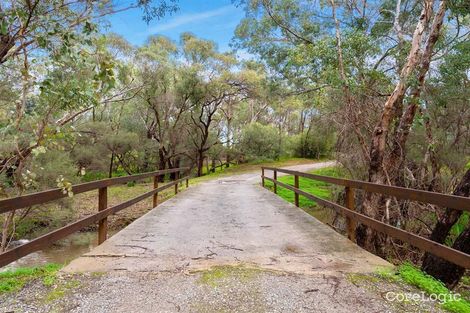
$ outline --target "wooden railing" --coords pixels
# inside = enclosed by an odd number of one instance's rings
[[[112,178],[74,185],[72,187],[73,194],[77,194],[98,189],[98,213],[83,218],[70,224],[41,236],[24,244],[0,254],[0,268],[31,253],[42,249],[61,239],[94,223],[98,223],[98,243],[100,244],[106,240],[107,236],[107,216],[114,214],[151,196],[153,197],[153,207],[156,207],[158,203],[158,193],[173,186],[175,189],[175,193],[178,193],[178,185],[186,180],[186,187],[188,187],[189,176],[180,177],[180,173],[188,172],[189,168],[185,167],[183,168],[169,169],[122,177]],[[153,188],[152,190],[115,206],[108,207],[107,202],[107,188],[111,186],[144,179],[153,177]],[[8,199],[0,200],[0,213],[4,213],[32,206],[67,197],[67,193],[60,188],[44,191]],[[159,187],[158,185],[161,175],[174,173],[175,179],[169,183]]]
[[[463,252],[395,227],[354,211],[354,195],[355,189],[363,190],[367,192],[380,194],[395,197],[399,199],[410,200],[465,211],[470,211],[470,198],[413,189],[377,184],[361,181],[330,177],[277,168],[267,167],[262,167],[262,185],[265,186],[265,179],[274,183],[274,193],[277,193],[277,186],[282,187],[295,192],[295,205],[299,207],[299,194],[323,206],[333,209],[346,218],[348,238],[355,243],[355,230],[357,223],[361,223],[377,231],[397,239],[456,264],[465,268],[470,268],[470,255]],[[318,197],[301,190],[299,184],[299,177],[320,181],[337,185],[344,186],[346,195],[344,206]],[[294,176],[294,186],[280,182],[277,178],[277,173],[284,173]],[[264,175],[266,170],[273,171],[273,178]]]

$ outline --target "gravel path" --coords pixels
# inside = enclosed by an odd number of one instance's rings
[[[340,313],[361,312],[401,312],[405,313],[420,312],[441,312],[439,308],[428,302],[415,303],[411,302],[389,302],[384,297],[389,290],[399,293],[419,293],[410,287],[386,282],[375,277],[364,274],[334,275],[306,275],[249,268],[224,266],[198,272],[111,272],[99,275],[83,274],[68,274],[58,279],[55,286],[46,288],[39,280],[28,286],[18,293],[0,296],[0,312],[48,313],[53,312],[122,313],[169,312],[248,312],[252,313],[263,312],[336,312]]]
[[[92,251],[70,263],[62,272],[61,277],[52,291],[36,282],[13,297],[0,297],[0,308],[5,312],[248,312],[389,312],[402,311],[402,307],[384,300],[383,291],[391,286],[371,288],[369,276],[379,267],[392,267],[389,263],[361,249],[322,223],[258,185],[259,173],[226,177],[193,186],[145,215]],[[333,165],[326,162],[290,167],[302,171]],[[365,277],[357,284],[357,276]]]

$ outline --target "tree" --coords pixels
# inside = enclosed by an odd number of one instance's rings
[[[264,125],[257,123],[253,123],[244,128],[241,137],[240,147],[245,153],[247,160],[257,160],[261,159],[270,160],[275,160],[279,158],[281,151],[278,139],[278,130],[270,125]]]
[[[468,120],[468,85],[467,46],[469,31],[467,19],[468,7],[459,2],[402,0],[378,2],[352,1],[329,1],[325,2],[307,1],[267,0],[243,2],[247,14],[236,30],[236,46],[258,55],[270,74],[268,78],[287,94],[308,95],[315,105],[313,116],[319,116],[333,126],[330,132],[337,133],[336,156],[355,178],[368,180],[375,183],[395,185],[450,193],[455,188],[468,162],[468,150],[462,142],[468,138],[468,128],[461,123]],[[424,215],[423,206],[366,193],[358,210],[365,214],[398,227],[425,235],[432,233],[432,218],[440,215],[435,208],[426,208],[432,215]],[[418,251],[407,248],[397,248],[392,239],[383,237],[361,224],[357,230],[358,244],[384,257],[406,254],[419,255]]]
[[[60,147],[59,140],[74,132],[70,124],[75,120],[88,112],[98,105],[118,101],[126,96],[125,92],[119,90],[113,93],[116,82],[114,60],[100,41],[95,23],[101,17],[116,12],[113,2],[101,1],[67,1],[43,0],[23,1],[11,0],[0,4],[0,73],[2,83],[8,79],[7,85],[15,91],[0,99],[2,103],[0,116],[2,129],[0,134],[3,145],[0,156],[0,190],[2,194],[9,195],[13,194],[20,195],[26,190],[34,187],[35,173],[30,170],[38,155],[45,153],[47,149]],[[154,6],[151,1],[139,1],[123,9],[138,7],[143,8],[147,19],[158,16],[175,7],[164,1]],[[7,236],[16,211],[11,211],[4,221],[2,233],[2,251],[7,248]],[[68,186],[61,178],[61,186]],[[15,112],[11,118],[6,112]]]
[[[219,127],[214,129],[214,123],[220,121],[218,114],[225,101],[230,101],[242,94],[243,83],[238,80],[236,75],[232,71],[232,67],[236,64],[236,60],[233,55],[227,54],[221,54],[216,52],[214,42],[199,39],[188,33],[182,35],[182,43],[184,54],[190,70],[191,74],[186,76],[190,79],[190,84],[194,87],[191,92],[190,98],[192,105],[190,112],[190,118],[194,127],[188,133],[190,140],[195,150],[197,171],[198,176],[202,176],[203,165],[205,154],[211,147],[219,142],[220,131]]]

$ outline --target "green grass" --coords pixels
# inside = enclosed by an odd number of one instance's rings
[[[275,161],[255,161],[234,165],[232,165],[228,168],[217,168],[216,172],[203,175],[203,177],[193,178],[189,181],[196,183],[225,176],[248,173],[259,171],[257,172],[261,173],[261,166],[277,167],[297,165],[312,163],[321,161],[323,160],[317,160],[302,158],[282,158]],[[206,169],[204,169],[202,173],[206,173]]]
[[[391,281],[400,282],[400,281],[416,287],[429,295],[433,294],[440,295],[445,295],[445,300],[439,304],[442,308],[450,312],[457,313],[470,313],[470,302],[463,298],[457,299],[452,297],[453,293],[441,282],[429,275],[423,272],[412,264],[410,263],[404,263],[398,267],[398,271],[382,271],[378,273],[381,277]]]
[[[81,284],[79,280],[74,279],[70,279],[64,282],[62,281],[58,284],[47,293],[43,299],[44,302],[47,303],[53,302],[64,297],[70,290],[80,287]]]
[[[330,184],[320,181],[308,179],[299,176],[299,188],[302,190],[319,197],[328,200],[332,200],[336,196],[334,194],[336,187]],[[317,203],[300,195],[299,198],[299,207],[309,214],[313,216],[324,223],[330,223],[333,218],[333,211],[329,209],[317,207]],[[339,177],[347,177],[343,168],[335,166],[337,167],[328,167],[314,170],[309,172],[311,173],[324,176]],[[279,186],[277,188],[277,194],[285,200],[291,203],[295,202],[294,192]],[[290,185],[294,185],[294,176],[282,176],[277,178],[279,181]],[[274,185],[271,181],[265,180],[265,186],[271,190],[274,190]],[[267,172],[265,176],[272,176],[272,172]]]
[[[198,281],[199,283],[204,285],[208,285],[215,288],[219,286],[224,280],[231,279],[235,279],[242,282],[247,282],[256,277],[256,276],[262,271],[256,268],[252,268],[241,266],[236,266],[227,265],[223,266],[215,266],[207,270],[202,271],[200,278]]]
[[[299,177],[299,188],[304,191],[324,199],[331,199],[333,190],[331,184],[320,181]],[[343,171],[338,167],[328,167],[326,168],[319,169],[309,172],[311,173],[319,175],[337,177],[343,177]],[[295,200],[293,191],[277,186],[277,194],[285,200],[289,202],[294,203]],[[317,204],[313,201],[299,195],[299,206],[302,208],[314,208]],[[279,181],[290,185],[294,185],[294,176],[282,176],[277,178]],[[274,185],[271,181],[265,180],[265,186],[274,191]],[[270,173],[266,174],[270,176]]]
[[[45,286],[50,286],[54,284],[56,280],[56,276],[57,272],[61,267],[61,265],[55,264],[47,264],[47,265],[36,267],[27,267],[4,271],[5,272],[0,272],[0,293],[14,292],[20,290],[28,283],[32,281],[40,278]]]

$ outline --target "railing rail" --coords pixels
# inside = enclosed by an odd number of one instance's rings
[[[332,209],[346,217],[348,238],[355,243],[355,224],[361,223],[375,230],[408,243],[420,249],[433,254],[465,268],[470,268],[470,255],[463,252],[441,244],[382,222],[362,214],[354,211],[354,190],[359,189],[369,192],[392,196],[402,199],[411,200],[452,208],[465,211],[470,211],[470,198],[443,194],[399,187],[376,184],[366,182],[330,177],[271,167],[262,167],[262,185],[265,186],[265,179],[274,183],[274,192],[277,193],[277,186],[285,188],[295,193],[295,205],[299,206],[298,196],[301,195],[320,204],[321,205]],[[344,186],[346,191],[345,206],[317,197],[300,189],[298,177],[303,177],[308,179],[317,180],[332,184]],[[277,176],[277,172],[289,174],[294,176],[294,186],[278,181]],[[267,169],[273,171],[273,178],[269,177],[264,174]]]
[[[107,239],[107,217],[141,201],[149,197],[153,196],[153,207],[157,206],[157,200],[159,192],[174,186],[176,194],[178,191],[178,185],[185,181],[188,188],[189,175],[179,178],[180,172],[187,172],[190,168],[185,167],[173,169],[163,170],[128,176],[101,180],[72,186],[72,191],[76,194],[98,189],[98,212],[43,235],[26,243],[0,254],[0,267],[4,266],[25,256],[31,253],[42,249],[61,239],[90,225],[99,222],[98,237],[99,245]],[[107,207],[107,187],[133,181],[141,180],[149,177],[153,177],[153,189],[141,195],[114,206]],[[59,188],[8,199],[0,200],[0,213],[3,213],[59,199],[68,196]],[[170,173],[175,173],[175,180],[162,186],[158,187],[158,183],[160,176]]]

